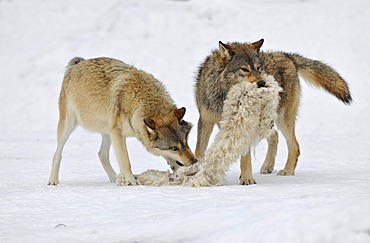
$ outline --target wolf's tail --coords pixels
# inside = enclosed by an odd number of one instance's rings
[[[86,60],[85,59],[80,57],[76,57],[72,58],[68,63],[67,68],[68,69],[77,64],[81,62],[82,61]]]
[[[336,97],[345,104],[350,104],[352,101],[352,99],[348,85],[344,79],[332,68],[323,62],[306,58],[298,54],[292,53],[285,53],[283,54],[292,60],[296,67],[300,76],[307,82],[315,86],[320,87],[327,91]]]

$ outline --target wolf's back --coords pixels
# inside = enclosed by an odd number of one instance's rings
[[[298,71],[298,74],[310,84],[322,88],[339,99],[341,101],[346,104],[350,104],[352,102],[352,98],[350,93],[349,88],[345,80],[332,68],[323,62],[306,58],[298,54],[292,53],[283,53],[286,57],[292,60]]]

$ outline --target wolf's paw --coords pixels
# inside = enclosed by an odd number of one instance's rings
[[[261,168],[260,173],[261,174],[271,174],[274,170],[270,168],[264,169]]]
[[[56,179],[50,178],[48,182],[48,185],[57,186],[58,182],[59,183],[58,179]]]
[[[273,166],[262,166],[260,170],[260,174],[271,174],[274,170]]]
[[[116,184],[119,186],[135,186],[140,185],[139,181],[132,175],[133,176],[126,177],[123,175],[121,174],[117,176],[116,180]]]
[[[256,180],[252,177],[253,178],[246,178],[244,179],[240,178],[240,185],[251,185],[256,184]]]
[[[277,175],[284,176],[293,176],[294,174],[294,170],[287,170],[283,169],[285,170],[280,170],[277,174]]]
[[[110,183],[116,183],[117,177],[116,175],[114,176],[109,177]]]

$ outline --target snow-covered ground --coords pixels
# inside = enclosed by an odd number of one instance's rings
[[[365,0],[287,0],[175,1],[153,0],[127,1],[79,0],[51,1],[1,0],[0,6],[0,242],[370,242],[370,107],[369,102],[370,2]],[[310,88],[303,82],[303,95],[297,129],[302,152],[294,178],[258,174],[266,149],[265,141],[258,146],[254,154],[253,171],[258,184],[251,186],[238,186],[239,164],[235,164],[227,174],[227,186],[211,188],[157,187],[120,187],[109,183],[96,154],[100,145],[100,136],[80,129],[73,133],[65,148],[60,175],[61,183],[56,187],[47,186],[52,156],[56,147],[57,101],[64,70],[67,63],[73,56],[91,57],[106,56],[117,58],[152,73],[164,83],[178,105],[187,107],[186,119],[196,125],[198,117],[193,94],[194,77],[198,66],[216,45],[218,41],[255,41],[263,37],[266,41],[263,48],[297,52],[312,58],[323,60],[340,72],[350,85],[354,101],[351,106],[346,106],[322,91]],[[167,170],[167,166],[163,159],[151,155],[134,139],[129,139],[128,145],[134,173],[140,173],[148,169]],[[286,153],[285,141],[281,136],[276,169],[280,169],[285,165]],[[188,142],[194,149],[196,137],[195,125]],[[117,172],[118,167],[114,157],[111,161]]]

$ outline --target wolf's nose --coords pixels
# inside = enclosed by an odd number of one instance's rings
[[[266,83],[264,80],[261,80],[257,82],[257,84],[258,88],[263,87],[265,87]]]
[[[191,164],[194,164],[198,162],[198,159],[193,159],[195,160],[192,160]]]

